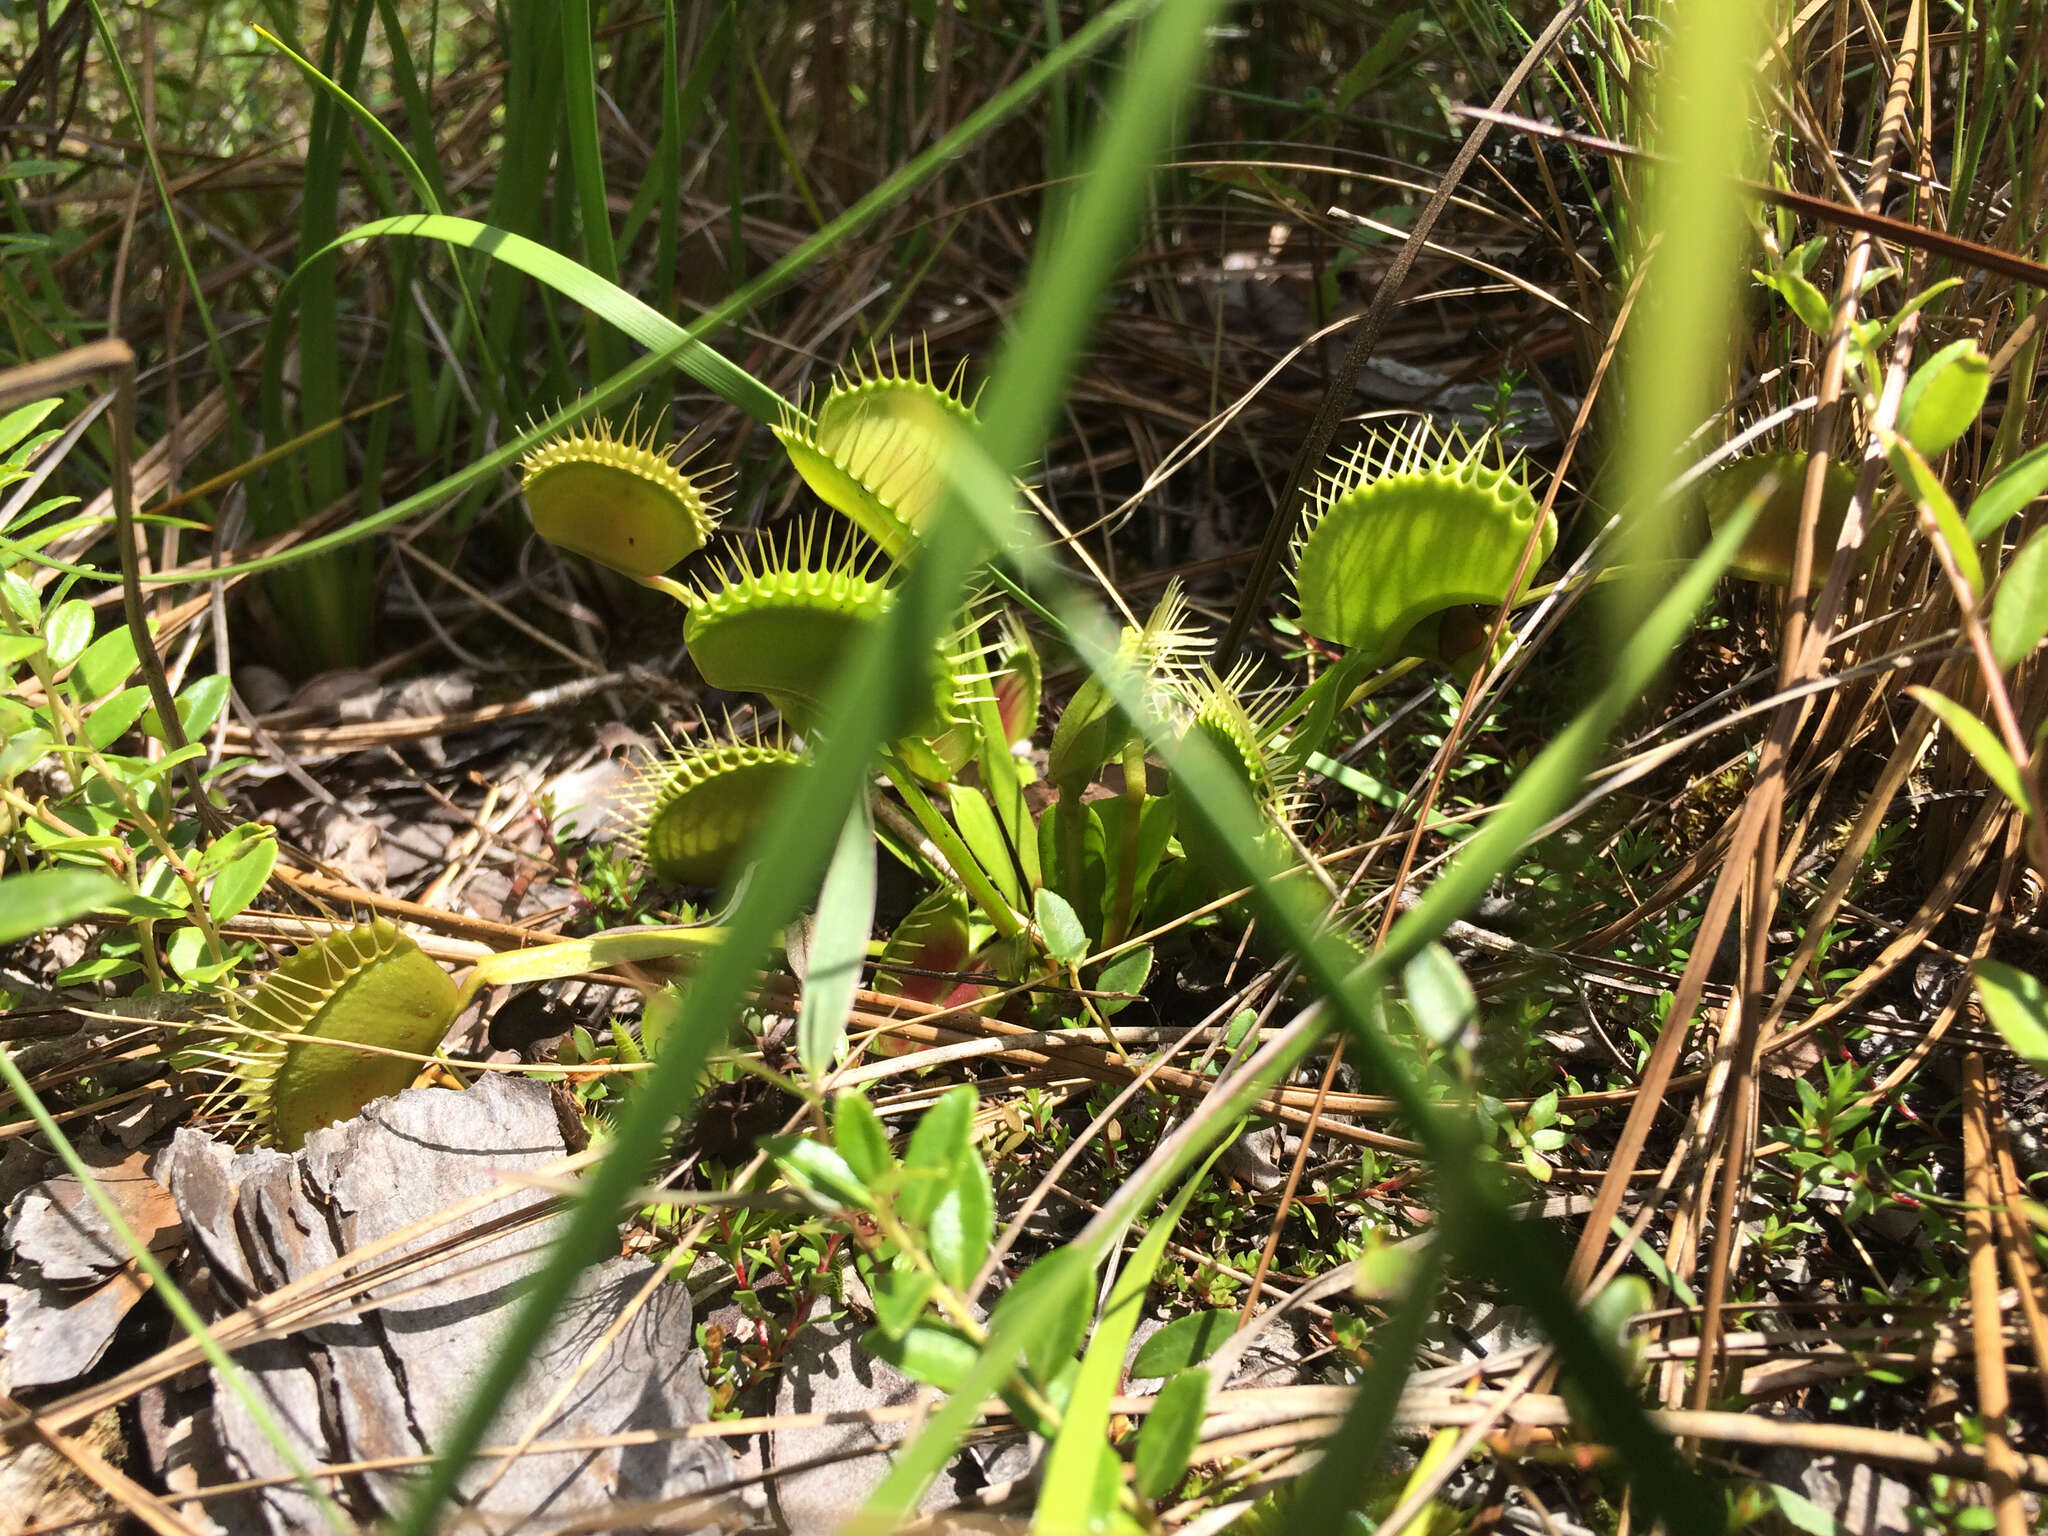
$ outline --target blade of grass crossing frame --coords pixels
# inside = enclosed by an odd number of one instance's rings
[[[258,26],[256,33],[288,58],[309,80],[362,127],[372,144],[379,146],[394,163],[429,214],[443,214],[445,196],[430,128],[424,136],[428,163],[424,167],[373,111],[275,35]],[[481,314],[467,273],[459,261],[454,266],[454,276],[472,334],[482,334]],[[487,408],[502,415],[505,409],[497,370],[485,367],[477,372]],[[410,60],[393,38],[394,72],[402,68],[402,79],[412,82],[412,95],[419,96],[418,111],[428,110],[412,73]],[[393,0],[377,0],[388,33],[398,22],[389,12]],[[277,311],[287,309],[285,293],[280,294]],[[325,253],[317,252],[311,257],[302,257],[301,270],[314,258]],[[364,489],[374,494],[375,482],[372,478]],[[342,235],[329,250],[350,237]],[[397,285],[402,293],[407,285],[401,280]],[[408,112],[415,110],[408,96]],[[294,286],[288,280],[286,293]]]
[[[1637,234],[1637,259],[1652,262],[1623,350],[1621,386],[1629,406],[1616,464],[1627,562],[1646,562],[1670,553],[1677,517],[1661,490],[1683,465],[1676,459],[1690,432],[1723,405],[1749,225],[1739,184],[1752,171],[1756,138],[1751,116],[1756,62],[1765,43],[1756,0],[1725,0],[1721,4],[1673,8],[1672,34],[1653,86],[1658,104],[1658,149],[1664,162],[1650,171]],[[1647,580],[1620,583],[1607,614],[1616,634],[1630,629],[1631,602],[1645,606],[1652,587]]]
[[[539,235],[561,101],[561,66],[556,39],[560,13],[552,0],[509,0],[504,9],[508,27],[509,72],[506,85],[505,134],[487,220],[491,225],[530,238]],[[503,372],[507,402],[515,411],[526,410],[525,391],[511,363],[525,351],[517,344],[524,325],[527,285],[516,279],[493,284],[480,366]]]
[[[1286,1511],[1292,1528],[1304,1531],[1340,1531],[1349,1511],[1362,1506],[1368,1479],[1382,1470],[1381,1454],[1426,1325],[1432,1312],[1442,1272],[1442,1257],[1437,1244],[1429,1244],[1410,1273],[1407,1291],[1396,1310],[1371,1333],[1371,1361],[1339,1428],[1321,1448],[1321,1458]]]
[[[1518,777],[1499,809],[1459,851],[1435,884],[1391,932],[1385,947],[1360,968],[1355,948],[1320,929],[1321,910],[1306,882],[1286,879],[1258,837],[1259,821],[1241,785],[1198,736],[1180,744],[1165,730],[1153,738],[1191,813],[1201,817],[1227,852],[1275,946],[1294,955],[1351,1037],[1362,1065],[1398,1103],[1429,1150],[1444,1191],[1445,1224],[1474,1244],[1458,1256],[1489,1268],[1501,1233],[1513,1226],[1504,1204],[1470,1155],[1470,1122],[1452,1118],[1430,1102],[1377,1028],[1374,1000],[1387,979],[1473,905],[1537,829],[1568,802],[1607,734],[1647,688],[1706,600],[1763,503],[1753,495],[1631,636],[1603,693]],[[1622,1376],[1572,1309],[1562,1285],[1562,1267],[1520,1266],[1496,1278],[1513,1296],[1527,1293],[1586,1388],[1603,1433],[1632,1456],[1646,1496],[1677,1532],[1710,1532],[1694,1480],[1643,1416]],[[1234,1082],[1219,1085],[1210,1098],[1217,1118],[1176,1134],[1103,1207],[1088,1232],[1114,1229],[1161,1194],[1256,1097],[1309,1054],[1321,1034],[1300,1028],[1263,1050]],[[1069,602],[1057,603],[1069,640],[1135,719],[1150,726],[1141,691],[1118,663],[1113,636],[1101,619]],[[991,468],[963,466],[987,493]],[[1038,559],[1026,558],[1029,574],[1043,575]]]
[[[371,574],[366,550],[350,550],[271,578],[280,616],[303,666],[312,671],[354,665],[367,647]],[[298,248],[302,254],[325,249],[339,232],[339,203],[346,132],[344,111],[335,96],[347,96],[358,72],[373,7],[363,0],[354,6],[336,5],[330,12],[322,46],[320,73],[339,82],[338,93],[316,92],[312,105],[301,200]],[[297,295],[297,415],[301,429],[339,419],[342,410],[338,283],[334,264],[326,262],[311,272]],[[264,476],[265,494],[251,499],[252,521],[265,534],[281,533],[304,522],[313,511],[339,501],[348,491],[346,456],[340,436],[328,433],[310,443],[302,460]],[[265,437],[276,441],[290,434],[281,391],[264,393]],[[272,338],[281,368],[286,347],[282,332],[273,326]]]
[[[88,0],[100,43],[119,80],[123,98],[135,120],[152,185],[185,282],[187,299],[193,306],[206,339],[208,352],[227,410],[228,442],[234,460],[247,458],[246,436],[240,412],[240,395],[222,339],[186,243],[178,213],[152,138],[143,128],[144,120],[140,97],[119,42],[99,0]],[[43,292],[52,294],[62,291],[53,274],[45,272]],[[22,313],[37,313],[36,303],[23,301]]]
[[[435,117],[412,63],[411,42],[397,14],[395,0],[376,0],[380,20],[390,58],[394,87],[406,111],[408,133],[412,141],[411,164],[420,178],[422,199],[432,211],[441,211],[446,205],[447,189],[434,130]]]
[[[649,179],[654,189],[657,226],[654,288],[658,306],[665,310],[674,308],[677,267],[681,163],[686,141],[677,70],[680,44],[674,0],[663,0],[661,82],[662,134],[656,149],[654,175]],[[629,221],[628,245],[637,222]]]
[[[525,1368],[575,1277],[615,1233],[617,1217],[678,1107],[687,1103],[703,1061],[739,1013],[772,932],[792,916],[819,878],[825,853],[816,828],[838,827],[864,786],[881,723],[919,670],[900,661],[929,652],[950,625],[971,576],[990,548],[981,523],[952,494],[941,507],[886,619],[855,646],[838,680],[813,762],[795,776],[751,848],[753,872],[728,919],[728,940],[707,955],[689,985],[672,1039],[627,1102],[609,1152],[569,1211],[567,1228],[538,1274],[395,1528],[397,1536],[426,1536],[462,1468],[476,1452],[504,1395]],[[989,387],[984,446],[1012,474],[1037,455],[1095,311],[1098,296],[1125,245],[1140,190],[1202,55],[1218,0],[1170,0],[1144,40],[1148,69],[1136,73],[1107,129],[1090,183],[1077,201],[1096,217],[1076,216],[1049,257],[1036,266],[1026,290],[1016,334],[1031,341],[1007,345]],[[1095,47],[1138,6],[1108,9],[1077,36]],[[821,231],[820,238],[851,226],[850,216]]]
[[[561,0],[562,75],[570,156],[582,221],[582,242],[588,266],[607,282],[617,282],[618,269],[607,200],[597,108],[596,71],[589,0]],[[610,373],[611,345],[602,325],[593,317],[588,326],[589,365],[593,374]]]
[[[399,236],[437,240],[452,246],[478,251],[547,285],[653,351],[671,353],[674,364],[731,403],[763,422],[777,422],[789,405],[782,397],[697,337],[711,322],[685,329],[623,289],[549,247],[511,231],[447,215],[410,215],[361,225],[341,237],[318,255],[330,256],[344,244],[367,238]],[[295,272],[282,291],[271,321],[273,337],[284,324],[300,274]],[[266,349],[266,381],[272,371]]]
[[[1047,1454],[1041,1480],[1042,1490],[1032,1526],[1035,1536],[1073,1536],[1101,1528],[1115,1510],[1115,1496],[1124,1487],[1122,1477],[1106,1478],[1104,1463],[1117,1457],[1108,1440],[1111,1405],[1134,1329],[1156,1270],[1179,1220],[1224,1147],[1218,1146],[1155,1220],[1118,1277],[1083,1357],[1057,1434]]]
[[[822,889],[812,930],[797,1024],[799,1062],[814,1083],[821,1082],[840,1055],[866,955],[876,902],[876,845],[869,803],[862,795],[846,816]]]

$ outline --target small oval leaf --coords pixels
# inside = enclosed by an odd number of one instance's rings
[[[97,700],[124,686],[137,668],[138,654],[132,634],[124,625],[110,631],[91,643],[79,658],[71,677],[73,687],[83,699]]]
[[[2042,444],[2007,465],[1980,489],[1969,510],[1966,527],[1971,536],[1980,541],[1988,538],[2048,488],[2048,444]]]
[[[785,1175],[833,1200],[864,1209],[872,1203],[864,1183],[837,1152],[821,1143],[799,1136],[763,1137],[762,1145]]]
[[[991,1183],[986,1167],[971,1151],[953,1164],[951,1183],[932,1215],[928,1228],[932,1259],[942,1278],[957,1290],[966,1291],[987,1255],[993,1236],[994,1203]]]
[[[2010,669],[2027,656],[2048,632],[2048,537],[2039,531],[2017,552],[1996,589],[1989,625],[1990,641],[2000,666]]]
[[[2018,768],[2011,756],[1988,726],[1962,705],[1926,687],[1914,686],[1905,690],[1937,715],[1962,744],[1996,786],[2024,811],[2031,815],[2033,808]]]
[[[967,1338],[935,1323],[919,1322],[897,1339],[879,1328],[862,1335],[862,1346],[909,1377],[948,1393],[957,1389],[977,1359],[978,1350]]]
[[[1990,387],[1989,358],[1974,339],[1964,339],[1941,349],[1911,376],[1901,398],[1898,416],[1899,428],[1922,454],[1931,459],[1959,440],[1979,416]]]
[[[217,876],[208,895],[208,911],[216,922],[223,922],[245,910],[261,892],[275,864],[278,848],[275,836],[269,828],[262,828],[248,839]]]
[[[897,1204],[898,1214],[914,1225],[925,1225],[952,1188],[955,1169],[960,1160],[973,1158],[973,1119],[979,1098],[971,1084],[953,1087],[925,1112],[910,1140],[904,1157],[905,1176]]]
[[[992,1314],[996,1324],[1029,1308],[1034,1297],[1050,1297],[1043,1323],[1029,1332],[1024,1345],[1024,1357],[1031,1370],[1042,1378],[1049,1378],[1071,1363],[1093,1317],[1093,1260],[1082,1249],[1069,1247],[1054,1250],[1029,1267],[1000,1297]]]
[[[125,895],[124,888],[109,875],[92,869],[48,869],[10,876],[0,884],[0,945],[9,944],[74,920]]]
[[[886,1132],[878,1116],[863,1094],[855,1090],[840,1093],[834,1103],[834,1127],[835,1149],[860,1179],[872,1186],[893,1168],[894,1162]]]
[[[62,669],[77,659],[92,641],[94,618],[90,605],[83,600],[73,598],[59,605],[48,617],[45,632],[45,646],[53,668]]]
[[[1075,964],[1087,954],[1088,936],[1072,904],[1049,888],[1040,888],[1034,895],[1034,915],[1049,955],[1061,964]]]
[[[1199,1437],[1209,1395],[1210,1372],[1195,1367],[1176,1374],[1165,1384],[1140,1430],[1134,1456],[1136,1490],[1141,1498],[1159,1500],[1171,1493],[1184,1474]]]
[[[1135,1355],[1129,1374],[1138,1378],[1153,1378],[1170,1376],[1208,1359],[1237,1329],[1239,1318],[1236,1309],[1221,1309],[1195,1313],[1170,1322],[1146,1339]]]
[[[1986,959],[1975,962],[1975,983],[1988,1018],[2014,1052],[2042,1070],[2048,1070],[2048,990],[2037,977],[2000,962]]]

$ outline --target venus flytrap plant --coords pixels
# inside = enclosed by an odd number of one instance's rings
[[[1516,462],[1500,464],[1489,440],[1473,444],[1425,426],[1368,441],[1327,472],[1294,551],[1294,590],[1302,630],[1353,652],[1364,666],[1407,655],[1440,662],[1465,677],[1479,664],[1487,627],[1468,610],[1497,606],[1525,592],[1557,539],[1554,520],[1537,505]],[[1537,550],[1518,592],[1507,591],[1533,533]]]
[[[821,500],[849,519],[893,560],[904,557],[936,508],[945,486],[939,468],[946,431],[976,426],[975,401],[964,394],[964,363],[941,386],[934,377],[927,346],[921,364],[915,347],[906,368],[892,345],[886,363],[872,350],[867,369],[841,370],[808,412],[789,408],[773,429],[801,476]]]
[[[899,566],[936,498],[946,436],[974,423],[959,369],[941,386],[915,348],[909,366],[874,353],[867,369],[839,373],[811,412],[787,411],[776,432],[800,475],[870,546],[814,523],[763,547],[727,552],[687,584],[663,584],[685,606],[684,635],[699,671],[713,687],[765,696],[796,737],[751,745],[709,740],[650,763],[637,798],[638,848],[647,868],[670,882],[719,885],[786,774],[797,766],[839,659],[889,615]],[[945,952],[1018,981],[1050,970],[1072,983],[1090,951],[1119,944],[1140,917],[1171,919],[1189,846],[1177,841],[1172,795],[1153,793],[1145,738],[1098,678],[1089,678],[1057,715],[1047,749],[1054,804],[1034,817],[1022,794],[1030,772],[1011,751],[1036,722],[1041,687],[1037,654],[1016,619],[984,599],[967,602],[904,718],[888,720],[876,766],[905,808],[998,946],[985,949],[949,929]],[[1532,539],[1539,562],[1556,538],[1514,465],[1498,463],[1489,446],[1420,429],[1365,445],[1339,464],[1295,556],[1303,628],[1348,650],[1344,663],[1290,706],[1282,695],[1250,704],[1248,671],[1219,678],[1195,670],[1205,646],[1175,585],[1145,622],[1124,632],[1117,655],[1147,706],[1175,734],[1194,731],[1219,747],[1284,844],[1295,783],[1329,731],[1355,677],[1397,655],[1433,658],[1469,672],[1483,634],[1467,610],[1499,606]],[[558,502],[534,513],[542,534],[612,564],[640,550],[679,548],[708,527],[700,492],[678,483],[664,460],[621,468],[620,438],[600,426],[538,449],[529,462],[528,489]],[[630,478],[631,495],[567,495],[585,473],[596,487]],[[1122,773],[1120,793],[1102,799],[1095,785],[1113,767]],[[623,456],[649,454],[638,439]],[[569,528],[571,516],[603,526]]]
[[[1286,839],[1295,784],[1332,725],[1352,679],[1394,655],[1427,655],[1467,669],[1479,659],[1446,623],[1464,605],[1499,606],[1531,535],[1544,555],[1554,538],[1513,466],[1494,464],[1485,448],[1417,431],[1355,452],[1328,477],[1328,493],[1297,551],[1296,586],[1305,627],[1351,653],[1303,696],[1254,695],[1246,667],[1221,678],[1195,666],[1201,645],[1177,586],[1120,642],[1117,660],[1152,719],[1140,730],[1116,695],[1091,676],[1056,719],[1048,759],[1054,804],[1034,818],[1022,794],[1031,770],[1012,752],[1036,724],[1042,687],[1037,652],[1017,620],[984,599],[968,601],[900,718],[888,721],[876,765],[945,863],[944,878],[883,948],[899,967],[944,972],[986,968],[1011,981],[1054,975],[1078,987],[1089,954],[1120,944],[1139,919],[1167,920],[1197,892],[1181,866],[1204,867],[1197,819],[1177,829],[1172,792],[1153,793],[1145,741],[1157,732],[1202,738],[1266,817],[1277,854]],[[730,887],[738,858],[795,772],[839,659],[890,614],[897,566],[934,498],[938,438],[972,416],[954,378],[941,390],[927,364],[903,372],[893,362],[836,381],[813,419],[789,419],[780,435],[800,473],[876,547],[811,526],[766,547],[730,550],[686,584],[664,574],[716,533],[711,485],[654,448],[654,436],[593,425],[536,447],[521,476],[536,528],[547,539],[676,598],[697,668],[714,687],[765,696],[795,734],[671,743],[644,770],[630,806],[636,858],[670,884]],[[462,1008],[486,985],[583,974],[620,960],[677,956],[717,940],[716,928],[640,928],[486,958],[459,987],[392,925],[375,921],[308,945],[204,1023],[230,1041],[194,1052],[225,1072],[231,1123],[285,1149],[415,1079]],[[805,1057],[815,1074],[844,1050],[844,1020],[807,1020]],[[884,969],[884,986],[949,1002],[971,1000],[973,987]],[[1144,947],[1103,967],[1098,983],[1113,992],[1141,984],[1153,961]],[[1113,765],[1124,775],[1120,795],[1089,799],[1091,786]]]
[[[639,436],[630,426],[617,434],[601,419],[540,444],[522,462],[522,490],[536,530],[547,540],[678,598],[684,595],[664,574],[708,541],[717,524],[714,496],[718,484],[683,472],[694,455],[677,462],[681,444],[662,452],[654,449],[658,426]]]

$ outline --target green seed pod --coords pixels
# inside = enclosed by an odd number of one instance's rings
[[[675,449],[656,451],[653,430],[643,437],[617,435],[601,420],[540,445],[522,461],[522,489],[537,532],[553,543],[634,578],[656,577],[705,544],[717,524],[709,485],[685,473],[673,457]]]
[[[1499,608],[1540,516],[1543,524],[1522,590],[1554,546],[1557,531],[1513,466],[1488,463],[1485,449],[1423,429],[1366,444],[1329,475],[1307,531],[1296,545],[1294,581],[1302,629],[1320,639],[1365,653],[1373,666],[1405,654],[1468,664],[1472,656],[1441,657],[1446,641],[1438,622],[1446,610],[1467,606]],[[1456,638],[1470,640],[1469,624]]]
[[[868,371],[841,371],[809,414],[791,413],[773,429],[801,476],[821,499],[847,517],[894,560],[903,558],[936,508],[945,485],[939,464],[950,434],[977,425],[972,401],[963,398],[964,364],[942,386],[933,379],[928,351],[920,365],[914,348],[908,369],[901,367],[893,347],[886,363],[872,352]]]
[[[1790,581],[1803,502],[1808,456],[1802,452],[1774,452],[1730,461],[1707,473],[1698,487],[1710,528],[1717,532],[1768,472],[1778,477],[1776,487],[1750,527],[1729,566],[1730,572],[1757,582],[1782,586]],[[1815,571],[1826,573],[1855,489],[1856,474],[1850,467],[1831,460],[1826,469],[1814,547]],[[1874,541],[1865,548],[1875,551]]]
[[[311,1131],[354,1116],[371,1101],[405,1090],[419,1073],[419,1061],[351,1047],[370,1047],[425,1056],[439,1045],[456,1015],[456,988],[447,973],[392,924],[381,919],[333,934],[301,948],[229,1009],[225,1019],[245,1032],[226,1054],[242,1104],[235,1118],[250,1125],[265,1144],[296,1152]]]
[[[686,750],[671,749],[644,768],[634,803],[639,858],[658,878],[672,883],[721,886],[756,829],[762,824],[801,757],[778,743],[712,742]]]

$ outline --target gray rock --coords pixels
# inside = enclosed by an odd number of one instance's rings
[[[778,1473],[771,1485],[771,1504],[790,1536],[828,1536],[858,1510],[890,1471],[891,1458],[874,1452],[898,1444],[905,1434],[905,1425],[848,1423],[815,1428],[777,1430],[770,1435],[769,1465],[778,1470],[832,1457],[841,1458],[801,1470]],[[775,1411],[778,1416],[805,1413],[843,1413],[913,1402],[921,1387],[859,1346],[857,1324],[843,1319],[806,1326],[789,1344],[776,1385]],[[938,1483],[922,1505],[924,1512],[946,1507],[952,1501],[938,1498]]]
[[[180,1130],[163,1170],[189,1229],[228,1288],[266,1293],[500,1183],[501,1174],[539,1167],[564,1153],[546,1085],[493,1075],[468,1092],[419,1089],[374,1104],[356,1119],[314,1134],[300,1153],[232,1152],[191,1130]],[[388,1287],[391,1299],[240,1355],[259,1392],[309,1460],[330,1462],[428,1454],[465,1405],[529,1279],[538,1271],[561,1224],[558,1218],[502,1235],[411,1272]],[[683,1428],[703,1421],[708,1407],[686,1288],[666,1283],[611,1338],[538,1437],[544,1440]],[[527,1455],[480,1495],[499,1463],[482,1462],[465,1473],[461,1488],[487,1514],[562,1519],[628,1502],[683,1498],[729,1480],[732,1457],[720,1441],[673,1439],[624,1447]],[[499,1444],[522,1436],[621,1315],[652,1270],[641,1260],[611,1259],[586,1271],[485,1439]],[[215,1385],[220,1444],[236,1477],[271,1477],[287,1469],[240,1403]],[[394,1512],[405,1498],[403,1474],[370,1473],[341,1492],[361,1519]],[[278,1534],[311,1528],[318,1519],[304,1495],[288,1485],[262,1493],[264,1520]],[[470,1217],[471,1225],[495,1224],[546,1197],[535,1191],[509,1197]],[[407,1247],[427,1248],[455,1234],[438,1227]]]
[[[65,1384],[89,1372],[103,1357],[124,1318],[146,1292],[148,1286],[129,1274],[118,1274],[100,1285],[83,1291],[44,1287],[0,1286],[0,1301],[6,1308],[4,1351],[4,1390],[10,1393]]]
[[[1509,1358],[1519,1358],[1545,1340],[1529,1314],[1522,1308],[1481,1300],[1453,1304],[1448,1310],[1431,1319],[1423,1333],[1423,1347],[1453,1360]]]
[[[1764,1459],[1763,1477],[1804,1497],[1835,1521],[1845,1536],[1913,1536],[1929,1528],[1911,1519],[1909,1509],[1920,1500],[1911,1486],[1874,1469],[1867,1462],[1846,1462],[1832,1455],[1814,1456],[1791,1449],[1780,1449]]]
[[[124,1263],[120,1247],[96,1206],[89,1201],[75,1179],[68,1178],[42,1183],[18,1196],[10,1211],[5,1240],[16,1262],[34,1266],[43,1280],[56,1284],[91,1284]]]
[[[7,1327],[0,1337],[0,1387],[9,1392],[62,1385],[90,1371],[103,1357],[123,1320],[148,1291],[147,1282],[131,1267],[112,1228],[78,1180],[67,1174],[38,1183],[17,1196],[10,1206],[5,1238],[17,1284],[0,1287]],[[158,1250],[174,1246],[181,1235],[168,1193],[144,1171],[139,1154],[112,1163],[115,1151],[89,1144],[88,1160],[100,1162],[94,1176],[140,1239]]]
[[[41,1281],[57,1285],[94,1285],[127,1264],[127,1255],[98,1207],[77,1179],[67,1174],[38,1183],[18,1196],[10,1206],[4,1242],[17,1263],[32,1266]],[[90,1148],[87,1161],[101,1164],[94,1169],[95,1180],[141,1239],[153,1247],[175,1246],[173,1209],[163,1188],[144,1170],[142,1157],[130,1157],[116,1163],[110,1150]]]
[[[566,838],[584,838],[604,845],[615,841],[630,827],[629,796],[640,771],[634,762],[608,755],[583,768],[555,775],[541,787],[540,798],[551,810],[552,826],[557,835]]]

